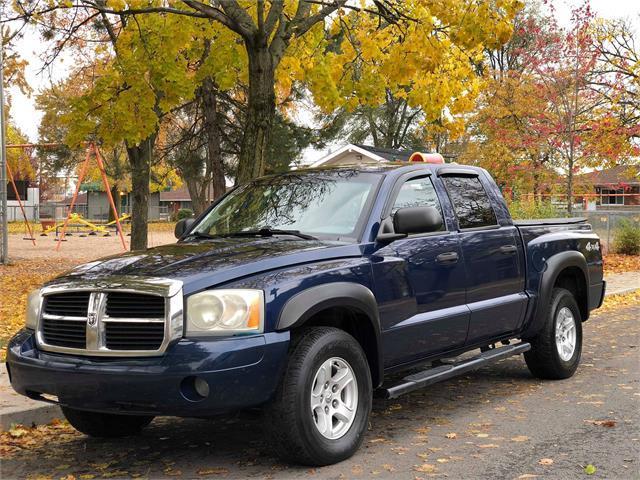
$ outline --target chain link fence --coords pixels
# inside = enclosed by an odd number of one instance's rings
[[[637,226],[640,226],[640,206],[637,210],[605,211],[601,210],[595,211],[576,211],[573,215],[586,217],[594,230],[599,236],[606,250],[609,251],[613,248],[613,244],[616,230],[622,221],[626,220]]]
[[[24,206],[26,215],[29,221],[38,222],[42,220],[53,220],[60,221],[67,217],[69,209],[67,205],[61,204],[48,203],[37,206]],[[75,205],[73,209],[73,213],[77,213],[87,220],[97,222],[107,222],[110,214],[110,207],[100,208],[93,207],[89,210],[87,205]],[[170,216],[169,207],[165,205],[155,206],[149,206],[149,220],[169,220]],[[23,216],[19,206],[8,206],[8,221],[23,221]],[[126,214],[130,214],[130,206],[121,207],[120,215]]]

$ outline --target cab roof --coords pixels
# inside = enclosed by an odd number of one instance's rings
[[[441,170],[449,171],[452,173],[472,174],[479,175],[483,170],[482,168],[473,166],[462,165],[454,163],[435,164],[423,162],[389,162],[372,165],[365,165],[359,164],[321,167],[323,166],[305,169],[303,171],[323,173],[321,172],[329,172],[352,171],[362,173],[377,173],[385,176],[390,174],[397,175],[412,171],[421,170],[436,174]]]

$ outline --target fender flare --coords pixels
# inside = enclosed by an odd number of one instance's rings
[[[574,267],[578,267],[583,273],[587,287],[586,295],[588,305],[589,285],[589,274],[586,259],[583,254],[577,251],[566,251],[554,255],[546,260],[539,285],[537,302],[534,314],[532,320],[523,333],[522,338],[531,337],[537,334],[544,324],[545,320],[546,306],[549,302],[551,298],[553,288],[557,279],[562,271],[567,268]]]
[[[334,282],[308,288],[292,296],[281,309],[276,326],[276,331],[289,330],[301,326],[315,314],[328,308],[335,307],[346,307],[364,314],[368,319],[375,333],[378,377],[380,383],[384,377],[381,338],[381,331],[378,305],[372,290],[360,284],[349,282]]]

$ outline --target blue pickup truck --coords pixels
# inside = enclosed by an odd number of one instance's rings
[[[341,461],[356,452],[366,431],[374,393],[390,399],[521,352],[533,376],[559,380],[573,375],[581,357],[582,324],[602,302],[605,288],[599,239],[584,219],[555,219],[514,222],[494,181],[484,169],[452,164],[403,163],[372,167],[311,169],[264,177],[233,189],[198,218],[183,220],[176,225],[177,243],[85,263],[29,295],[25,326],[8,345],[7,364],[12,386],[22,395],[59,404],[71,425],[90,436],[114,437],[136,434],[158,415],[205,417],[252,407],[261,407],[270,444],[283,458],[303,464],[323,465]]]

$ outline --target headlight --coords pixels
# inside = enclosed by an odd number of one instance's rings
[[[264,298],[262,290],[236,289],[216,289],[195,294],[187,298],[187,320],[186,335],[229,335],[245,333],[259,333],[263,331],[264,317]]]
[[[26,313],[26,320],[25,325],[27,328],[35,330],[36,328],[39,315],[40,303],[40,289],[36,289],[29,293],[27,300]]]

